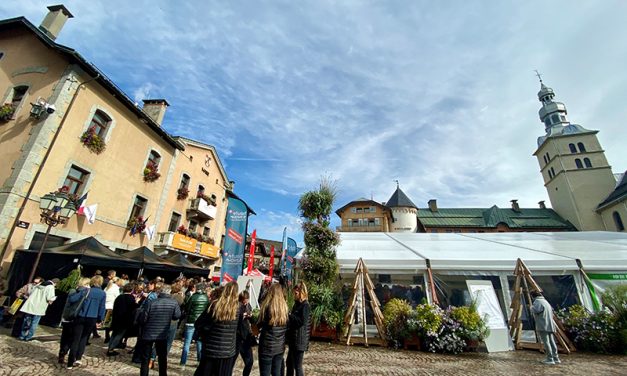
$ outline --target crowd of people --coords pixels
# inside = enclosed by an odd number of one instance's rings
[[[104,330],[107,356],[117,356],[122,349],[133,353],[132,362],[140,364],[140,376],[148,375],[151,368],[157,368],[160,376],[167,375],[169,354],[173,341],[180,335],[182,342],[181,365],[185,366],[195,343],[197,367],[193,375],[232,375],[237,358],[241,356],[244,365],[243,376],[250,375],[254,364],[253,349],[257,345],[259,372],[261,376],[303,375],[303,359],[309,343],[310,317],[307,288],[302,281],[292,287],[285,283],[265,284],[258,299],[260,307],[258,321],[254,322],[249,290],[238,291],[238,284],[233,281],[219,287],[202,279],[178,278],[169,285],[162,279],[129,281],[128,276],[117,277],[115,271],[110,271],[105,278],[99,273],[90,278],[80,278],[75,288],[69,291],[62,315],[58,362],[69,369],[81,366],[86,347],[92,337],[100,337],[99,330]],[[45,280],[37,276],[32,282],[19,289],[15,295],[21,305],[16,311],[13,335],[24,341],[32,340],[40,320],[55,299],[55,286],[59,283],[59,279]],[[295,302],[290,312],[286,298],[288,289],[292,290]],[[128,338],[137,338],[133,349],[127,342]],[[258,334],[253,332],[253,324],[258,328]],[[285,361],[286,345],[289,349]]]

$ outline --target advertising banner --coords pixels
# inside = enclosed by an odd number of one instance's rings
[[[251,272],[253,267],[254,259],[254,254],[256,246],[256,230],[254,230],[251,236],[250,250],[249,253],[247,269],[246,275],[250,275]]]
[[[245,248],[245,243],[248,219],[248,213],[246,205],[243,201],[231,197],[228,201],[228,205],[226,221],[226,236],[224,241],[220,283],[230,282],[236,280],[238,276],[242,274],[242,266],[244,258]]]
[[[219,247],[208,243],[201,243],[200,252],[201,255],[212,258],[218,258],[220,249]]]
[[[287,237],[287,254],[286,261],[285,266],[286,264],[286,274],[289,282],[290,280],[291,282],[293,275],[294,258],[296,255],[298,250],[296,241],[294,239]]]
[[[181,250],[188,252],[195,253],[196,251],[197,240],[178,233],[173,235],[172,242],[172,247]]]
[[[274,270],[274,264],[275,252],[275,248],[273,244],[271,247],[270,259],[269,264],[269,273],[270,281],[272,281],[273,274]]]

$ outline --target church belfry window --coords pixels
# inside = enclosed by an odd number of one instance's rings
[[[577,153],[577,150],[575,144],[571,143],[569,145],[570,152],[573,153]]]
[[[577,169],[582,169],[583,167],[583,165],[581,159],[577,158],[576,160],[575,158],[575,162]]]
[[[586,149],[583,143],[581,142],[580,141],[577,145],[579,149],[579,152],[586,152]]]
[[[589,158],[584,158],[584,164],[586,168],[592,168],[592,166],[591,162]]]
[[[612,215],[614,220],[617,231],[624,231],[625,229],[625,228],[620,215],[617,211],[614,211]]]

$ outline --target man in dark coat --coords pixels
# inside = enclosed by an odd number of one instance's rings
[[[160,289],[157,299],[149,301],[142,310],[138,320],[141,327],[141,348],[137,349],[141,357],[141,367],[140,376],[148,376],[149,372],[149,363],[151,359],[153,344],[155,347],[158,358],[159,370],[159,376],[167,376],[167,340],[172,320],[178,320],[181,316],[181,311],[177,302],[170,296],[171,288],[169,285],[163,285]]]
[[[112,336],[110,342],[109,340],[107,355],[112,357],[119,354],[114,350],[119,344],[133,324],[135,311],[138,306],[136,301],[132,293],[134,288],[133,284],[127,284],[122,288],[123,294],[118,296],[115,300],[112,312],[112,319],[111,324]]]
[[[185,301],[184,308],[186,313],[186,317],[183,336],[183,346],[180,364],[185,365],[186,363],[190,347],[195,331],[194,323],[201,314],[206,311],[209,305],[209,298],[205,291],[206,287],[205,284],[190,284],[189,288],[192,292],[192,295]],[[197,361],[200,361],[202,349],[202,343],[198,338],[196,342]]]

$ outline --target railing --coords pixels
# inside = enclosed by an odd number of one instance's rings
[[[190,200],[190,206],[187,210],[189,218],[196,218],[202,221],[211,219],[215,219],[217,211],[217,206],[213,205],[207,201],[203,198],[196,198]]]
[[[375,225],[377,226],[338,226],[337,225],[336,230],[340,232],[383,232],[383,226],[379,225]]]

